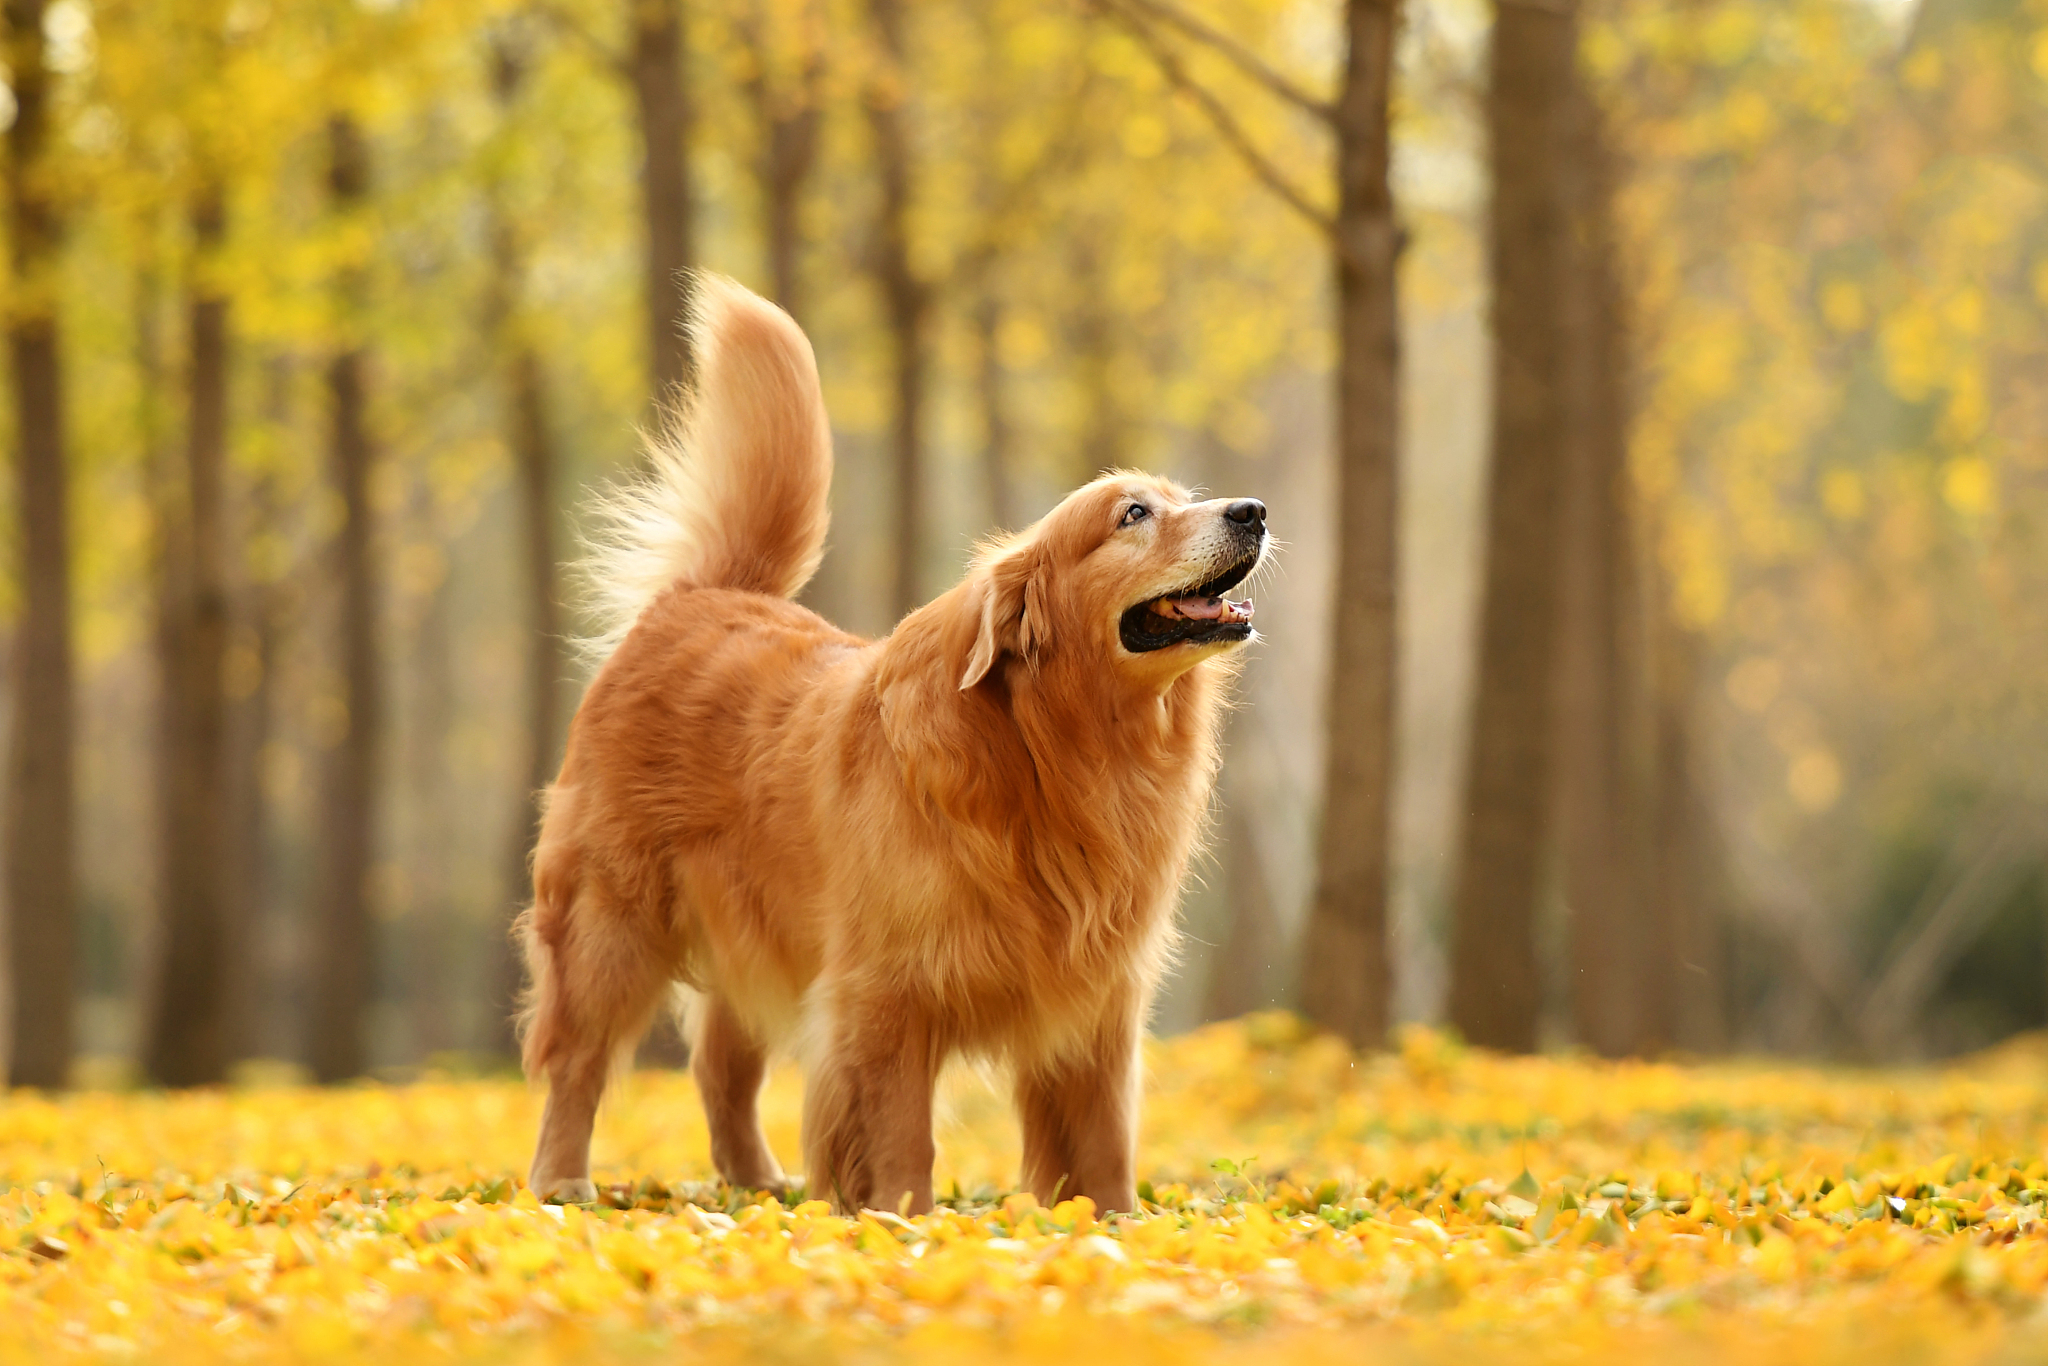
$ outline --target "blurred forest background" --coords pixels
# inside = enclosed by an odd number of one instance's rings
[[[521,897],[534,808],[578,693],[572,561],[585,489],[632,471],[660,395],[688,382],[683,267],[726,271],[790,308],[816,341],[839,442],[832,545],[807,601],[846,627],[874,634],[957,575],[978,534],[1025,524],[1101,467],[1134,464],[1268,502],[1283,553],[1257,591],[1261,625],[1162,1030],[1280,1003],[1369,1046],[1400,1020],[1445,1020],[1481,1044],[1637,1053],[1781,1050],[1866,1058],[1945,1054],[2048,1022],[2048,544],[2048,4],[2037,0],[55,0],[51,0],[5,0],[5,507],[7,1058],[20,1085],[137,1077],[190,1085],[281,1062],[328,1079],[506,1057],[507,923]]]

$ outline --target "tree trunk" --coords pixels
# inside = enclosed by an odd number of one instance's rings
[[[507,847],[507,921],[494,942],[489,1047],[509,1057],[519,1051],[513,1023],[524,975],[523,959],[510,937],[510,915],[531,901],[531,857],[538,831],[540,794],[554,778],[562,742],[561,683],[569,668],[562,651],[563,628],[558,577],[557,484],[559,461],[548,408],[545,368],[518,316],[525,267],[518,230],[500,196],[493,196],[493,277],[487,322],[496,334],[503,359],[505,441],[514,458],[524,576],[526,724],[523,729],[524,754]],[[515,101],[524,72],[515,54],[499,50],[494,91],[503,115]]]
[[[1069,353],[1080,380],[1082,417],[1079,441],[1080,466],[1073,474],[1078,483],[1123,466],[1128,443],[1120,393],[1115,374],[1117,322],[1109,296],[1110,287],[1098,242],[1091,227],[1078,231],[1067,269],[1081,296],[1076,308]]]
[[[1454,903],[1450,1016],[1472,1043],[1522,1052],[1535,1048],[1542,998],[1534,931],[1550,830],[1553,674],[1559,601],[1561,496],[1569,431],[1565,362],[1568,226],[1560,179],[1578,29],[1571,8],[1496,3],[1486,110],[1493,183],[1489,220],[1494,332],[1494,401],[1480,648],[1462,844]]]
[[[884,54],[885,67],[867,92],[867,112],[874,141],[881,196],[872,257],[894,350],[892,437],[895,460],[895,555],[892,603],[899,618],[920,604],[924,511],[924,405],[927,363],[929,291],[913,270],[910,254],[911,152],[904,110],[908,86],[908,62],[902,0],[869,0],[868,9]]]
[[[1613,167],[1601,115],[1582,73],[1574,69],[1570,101],[1571,152],[1561,167],[1569,211],[1568,382],[1570,436],[1562,499],[1560,632],[1556,680],[1556,821],[1570,934],[1571,994],[1577,1041],[1608,1057],[1654,1054],[1671,1044],[1671,965],[1665,928],[1647,891],[1650,828],[1648,663],[1643,648],[1632,499],[1627,480],[1628,366],[1611,206]]]
[[[404,978],[414,1055],[423,1059],[459,1045],[451,1008],[457,956],[451,865],[457,846],[457,815],[450,783],[448,734],[456,713],[453,658],[451,584],[445,559],[436,583],[426,595],[411,641],[411,706],[402,759],[412,814],[407,824],[410,902],[404,921],[407,945]],[[431,487],[420,486],[414,503],[420,531],[432,541],[436,537],[434,499]]]
[[[228,779],[231,864],[228,925],[240,940],[229,990],[230,1057],[276,1056],[282,1050],[270,1023],[274,1004],[289,994],[282,983],[271,981],[277,918],[272,909],[271,812],[265,784],[266,759],[272,735],[285,593],[280,580],[286,567],[244,554],[239,611],[225,679],[228,702]],[[279,541],[283,514],[277,472],[266,468],[248,480],[238,541],[244,548]],[[286,356],[274,355],[264,365],[263,421],[274,433],[286,433],[290,419],[292,365]]]
[[[366,1017],[372,988],[373,952],[370,894],[381,717],[375,586],[371,560],[373,531],[369,489],[372,452],[366,417],[368,356],[360,332],[364,280],[353,268],[341,283],[343,333],[327,374],[332,404],[330,476],[341,501],[342,518],[334,547],[334,579],[339,595],[337,643],[343,689],[339,734],[334,736],[323,779],[321,851],[317,891],[318,916],[309,1051],[313,1072],[323,1082],[359,1076],[366,1064]],[[368,194],[368,151],[359,128],[348,115],[336,115],[330,122],[330,190],[335,211],[345,216],[359,210]]]
[[[544,376],[538,355],[523,344],[510,357],[507,370],[509,435],[516,459],[525,575],[527,628],[525,756],[511,842],[510,874],[514,908],[531,901],[531,855],[538,832],[541,795],[554,778],[562,745],[561,681],[568,669],[561,650],[562,628],[557,572],[556,454],[547,409]],[[504,1022],[496,1044],[508,1053],[517,1052],[510,1025],[522,977],[518,956],[508,953],[510,968],[501,978],[497,1012]],[[509,934],[500,937],[510,949]]]
[[[653,397],[659,407],[676,403],[689,384],[691,369],[687,338],[683,330],[688,308],[687,272],[694,260],[694,219],[688,163],[691,114],[685,64],[685,21],[681,0],[625,0],[630,13],[631,41],[629,69],[643,141],[642,189],[645,236],[644,284]]]
[[[1651,911],[1661,928],[1674,969],[1670,1021],[1674,1046],[1696,1053],[1724,1052],[1730,1045],[1734,1027],[1729,998],[1731,947],[1726,923],[1719,913],[1718,848],[1712,836],[1714,819],[1696,782],[1693,733],[1695,664],[1692,638],[1670,617],[1665,593],[1649,615],[1653,671],[1653,874]]]
[[[1221,848],[1231,921],[1224,943],[1212,959],[1203,1005],[1203,1019],[1212,1021],[1236,1018],[1267,1006],[1270,961],[1281,931],[1253,826],[1245,813],[1246,799],[1226,793],[1223,815],[1224,835]]]
[[[15,108],[5,139],[10,251],[13,277],[7,333],[17,437],[14,458],[22,610],[15,645],[13,730],[6,807],[7,955],[12,991],[0,1044],[9,1044],[13,1084],[60,1088],[67,1080],[74,1043],[76,871],[74,861],[75,779],[71,577],[59,296],[61,226],[50,178],[52,76],[45,63],[44,0],[6,0],[6,55]]]
[[[227,438],[228,302],[216,276],[225,227],[221,188],[215,183],[202,188],[192,210],[194,245],[189,291],[188,433],[179,508],[161,507],[167,523],[161,536],[159,800],[161,943],[145,1062],[149,1077],[165,1086],[195,1086],[223,1081],[230,1061],[230,959],[245,941],[228,922],[231,874],[226,699],[223,686],[229,626],[224,489]]]
[[[1383,1042],[1388,1024],[1390,981],[1386,919],[1396,656],[1396,494],[1399,344],[1395,286],[1399,241],[1389,184],[1389,97],[1399,0],[1350,0],[1346,10],[1347,58],[1335,114],[1339,200],[1337,232],[1337,546],[1323,807],[1315,896],[1303,940],[1300,1002],[1310,1020],[1363,1048]]]
[[[975,308],[974,321],[978,349],[977,354],[976,397],[983,429],[982,463],[992,526],[1008,530],[1018,529],[1021,518],[1015,479],[1015,432],[1007,401],[1007,385],[1000,352],[1002,306],[992,287],[984,280],[982,295]]]
[[[758,12],[750,13],[742,29],[751,56],[753,73],[746,86],[755,108],[761,139],[758,167],[772,298],[800,323],[805,313],[800,264],[802,194],[815,164],[821,115],[822,47],[818,34],[819,16],[806,10],[802,33],[803,61],[797,89],[779,88],[771,74],[774,68],[768,27]]]

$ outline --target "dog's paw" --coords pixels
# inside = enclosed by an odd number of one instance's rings
[[[546,1182],[535,1190],[542,1203],[569,1204],[586,1204],[595,1202],[598,1197],[594,1184],[588,1178],[559,1178]]]

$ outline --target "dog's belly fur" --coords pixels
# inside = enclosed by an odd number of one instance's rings
[[[968,830],[916,801],[881,725],[874,687],[878,650],[791,603],[727,590],[679,588],[655,603],[592,686],[572,729],[570,752],[550,810],[550,835],[575,840],[585,878],[601,877],[612,915],[639,919],[637,938],[660,952],[675,979],[726,999],[759,1038],[779,1044],[830,1026],[842,997],[871,988],[914,1000],[944,1031],[943,1047],[1027,1063],[1071,1048],[1109,999],[1146,989],[1168,945],[1173,890],[1195,832],[1191,823],[1143,885],[1094,888],[1098,899],[1122,911],[1079,926],[1057,906],[1019,907],[1015,883],[1033,883],[1030,833]]]

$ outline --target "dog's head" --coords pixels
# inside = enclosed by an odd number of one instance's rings
[[[1252,604],[1225,597],[1258,567],[1269,545],[1263,502],[1246,498],[1197,499],[1176,484],[1149,475],[1121,472],[1103,476],[1070,495],[1029,531],[986,549],[966,584],[966,605],[979,616],[958,684],[963,691],[978,686],[1009,654],[1033,669],[1054,655],[1085,670],[1105,669],[1140,686],[1163,689],[1192,667],[1254,639]]]
[[[1254,638],[1251,605],[1224,597],[1259,566],[1269,545],[1263,504],[1251,499],[1198,500],[1176,484],[1144,474],[1115,473],[1077,490],[1031,529],[986,544],[964,581],[905,619],[884,645],[875,680],[883,728],[915,790],[959,823],[1007,830],[1024,795],[1066,782],[1067,798],[1094,786],[1108,765],[1147,768],[1153,799],[1179,812],[1180,802],[1159,795],[1213,772],[1220,678],[1210,665]],[[1069,828],[1062,848],[1122,849],[1115,831]],[[1118,819],[1077,798],[1062,806],[1071,824]],[[1144,698],[1160,699],[1157,729],[1128,725]]]

